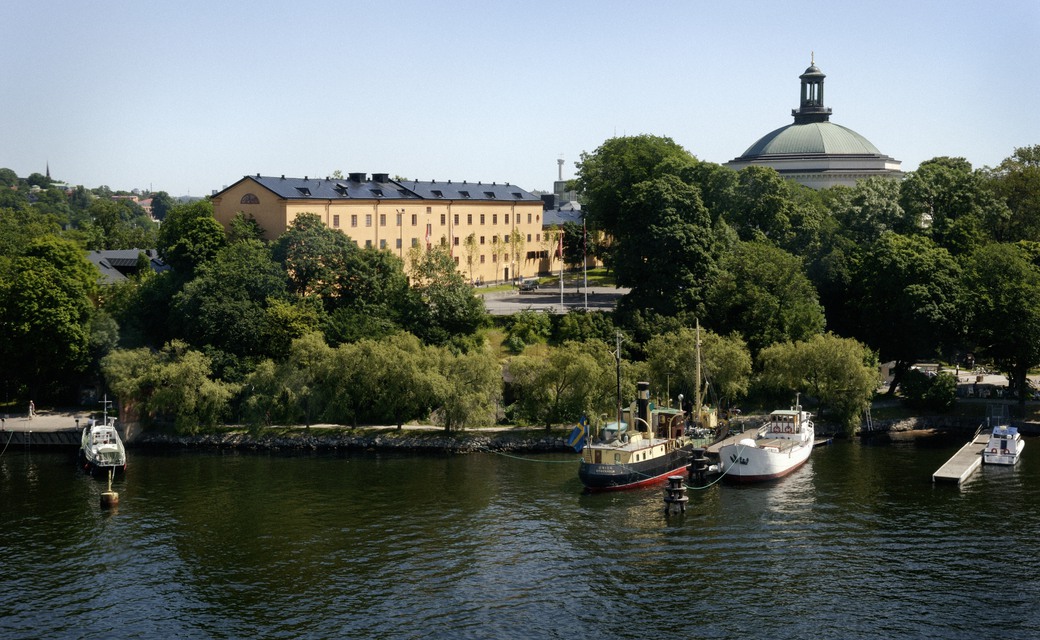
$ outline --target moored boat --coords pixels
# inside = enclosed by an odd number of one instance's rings
[[[652,408],[649,398],[649,382],[637,382],[637,403],[622,412],[622,419],[605,425],[596,437],[591,437],[582,450],[579,478],[589,491],[606,491],[636,488],[662,482],[670,475],[685,472],[694,448],[694,441],[685,436],[686,416],[684,410],[672,408]]]
[[[986,447],[983,451],[983,462],[987,464],[1014,465],[1019,459],[1025,443],[1016,427],[1001,425],[993,428]]]
[[[115,426],[115,418],[108,418],[107,409],[109,402],[106,397],[104,401],[105,409],[102,422],[98,423],[91,418],[81,432],[81,445],[78,456],[81,466],[93,475],[99,474],[107,476],[110,470],[115,476],[124,473],[127,465],[127,459],[124,445]]]
[[[791,473],[807,460],[813,448],[815,435],[810,413],[802,410],[799,404],[791,409],[773,411],[768,420],[758,431],[756,437],[743,439],[720,447],[719,458],[723,477],[730,480],[745,482],[761,481],[779,478]]]

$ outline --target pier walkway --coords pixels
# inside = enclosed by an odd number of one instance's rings
[[[974,438],[962,447],[944,464],[932,475],[933,482],[955,482],[959,484],[974,472],[982,463],[982,453],[990,437],[990,432],[978,432]]]

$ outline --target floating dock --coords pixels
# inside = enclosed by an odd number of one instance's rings
[[[990,432],[979,432],[932,475],[933,482],[955,482],[959,485],[982,464],[983,458],[982,453],[990,437]]]

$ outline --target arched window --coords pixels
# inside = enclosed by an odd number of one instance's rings
[[[258,197],[252,193],[248,193],[243,195],[240,201],[240,204],[260,204]]]

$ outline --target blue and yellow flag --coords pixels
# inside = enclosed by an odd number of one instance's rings
[[[580,424],[574,428],[574,429],[568,437],[567,444],[575,449],[576,452],[581,452],[585,445],[586,441],[586,428],[584,424]]]

